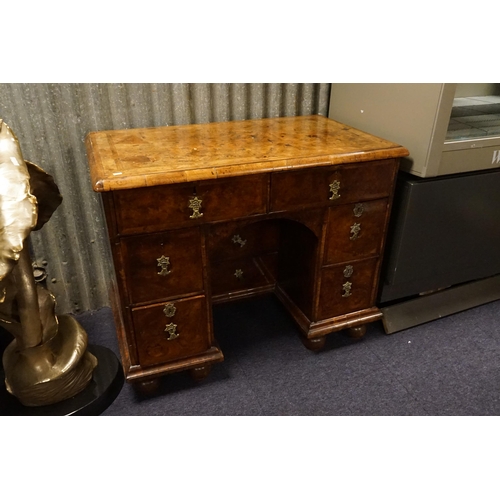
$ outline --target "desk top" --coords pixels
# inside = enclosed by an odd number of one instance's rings
[[[319,115],[314,115],[188,125],[92,132],[87,136],[86,141],[92,183],[95,191],[107,191],[220,178],[325,165],[332,165],[401,157],[410,154],[406,148]]]

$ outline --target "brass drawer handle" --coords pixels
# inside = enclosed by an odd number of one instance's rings
[[[331,195],[328,200],[335,200],[339,198],[340,198],[339,190],[340,188],[340,181],[336,180],[329,184],[329,188],[331,193]]]
[[[242,247],[246,244],[247,240],[241,240],[243,239],[239,236],[241,235],[234,235],[232,239],[232,242],[235,244],[239,244],[241,248]]]
[[[167,340],[173,340],[179,337],[179,335],[176,331],[177,325],[172,322],[167,324],[164,331],[169,334]],[[171,318],[175,315],[176,311],[176,307],[173,303],[169,303],[164,306],[163,312],[167,318]]]
[[[171,324],[167,324],[164,331],[169,334],[168,338],[167,339],[168,341],[173,340],[179,337],[179,333],[176,332],[177,325],[173,323],[169,323]]]
[[[348,278],[352,276],[354,271],[353,266],[351,265],[347,265],[344,270],[343,273],[344,277]]]
[[[157,259],[158,264],[156,265],[162,269],[156,274],[163,276],[166,276],[172,272],[168,268],[170,264],[170,260],[169,257],[165,257],[163,254],[161,257]]]
[[[361,217],[364,211],[364,205],[361,203],[357,203],[353,209],[354,216],[359,218],[360,217]]]
[[[195,196],[191,198],[190,199],[189,204],[189,208],[193,210],[192,216],[191,214],[189,218],[194,219],[199,218],[203,216],[203,213],[200,212],[201,208],[202,200],[196,196]]]
[[[170,318],[174,316],[176,312],[176,308],[174,304],[170,303],[168,304],[166,304],[163,310],[163,314],[164,313],[166,317]]]
[[[351,291],[352,287],[352,283],[348,281],[342,285],[343,291],[342,297],[346,298],[352,295]]]
[[[234,272],[234,276],[238,279],[242,279],[243,277],[243,271],[240,269],[236,269],[235,274]]]
[[[361,224],[359,223],[355,223],[350,227],[351,237],[350,235],[350,240],[356,240],[359,236],[359,235],[361,228]]]

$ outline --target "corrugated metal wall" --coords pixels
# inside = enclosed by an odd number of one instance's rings
[[[47,285],[57,298],[59,313],[93,310],[109,305],[108,290],[111,262],[100,197],[91,190],[84,141],[88,131],[185,124],[270,117],[318,114],[328,115],[330,84],[199,84],[0,84],[0,116],[15,132],[20,142],[24,158],[38,164],[53,176],[64,198],[62,204],[45,227],[31,236],[34,260],[45,267],[48,274]]]

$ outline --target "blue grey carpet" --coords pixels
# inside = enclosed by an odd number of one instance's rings
[[[500,415],[500,300],[391,335],[386,335],[380,322],[369,325],[365,338],[355,341],[340,333],[330,335],[324,350],[318,353],[309,352],[300,341],[297,328],[279,302],[272,295],[214,307],[214,331],[225,356],[225,362],[214,365],[209,376],[201,382],[194,382],[185,372],[162,377],[159,392],[152,396],[140,396],[127,382],[118,397],[103,415],[178,415],[227,415],[231,416],[286,415],[377,416]],[[90,343],[108,347],[118,354],[114,325],[110,308],[75,316],[88,333]]]

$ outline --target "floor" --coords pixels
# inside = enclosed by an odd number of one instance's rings
[[[225,362],[214,365],[209,376],[201,382],[195,382],[185,373],[173,374],[162,378],[158,392],[148,397],[138,394],[128,382],[114,402],[103,415],[256,415],[407,416],[500,415],[500,356],[500,300],[388,336],[384,333],[381,322],[371,324],[363,340],[355,341],[340,333],[330,335],[324,350],[318,353],[309,352],[300,341],[297,328],[279,302],[272,295],[246,301],[218,306],[214,309],[214,326],[216,335],[225,357]],[[111,311],[106,308],[81,314],[76,317],[88,332],[90,342],[107,347],[118,353]]]

